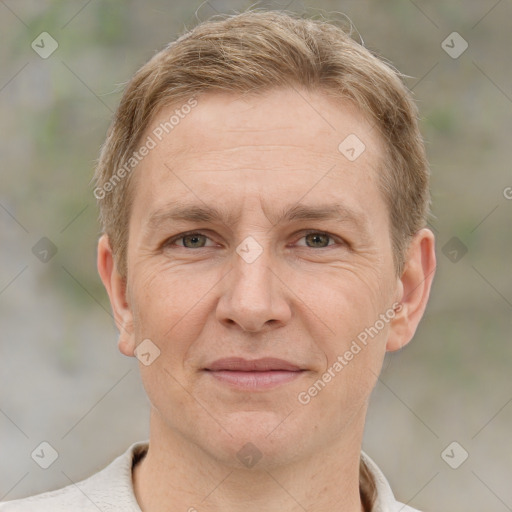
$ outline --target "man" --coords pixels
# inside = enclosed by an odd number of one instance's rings
[[[123,354],[137,357],[151,408],[149,443],[137,443],[103,471],[74,486],[0,506],[1,511],[240,511],[412,511],[396,501],[382,473],[361,448],[367,405],[386,351],[398,350],[410,341],[425,310],[435,269],[434,236],[425,226],[429,207],[429,173],[412,98],[396,72],[334,25],[274,12],[249,12],[201,24],[153,57],[129,82],[108,134],[96,172],[96,190],[104,232],[98,244],[98,269],[109,296],[120,335],[119,348]]]

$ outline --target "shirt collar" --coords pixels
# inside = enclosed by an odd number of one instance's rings
[[[386,478],[375,462],[365,453],[361,451],[361,459],[368,469],[375,486],[376,495],[371,512],[418,512],[413,509],[401,503],[397,502]],[[133,497],[132,511],[141,512],[137,504],[133,488],[132,470],[134,465],[145,456],[149,445],[148,441],[142,442],[134,443],[126,452],[111,464],[119,464],[119,476],[122,478],[119,484],[126,487],[126,492]]]

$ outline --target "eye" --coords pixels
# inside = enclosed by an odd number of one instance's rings
[[[189,233],[184,233],[177,236],[164,242],[164,246],[170,246],[175,245],[189,249],[200,248],[206,247],[207,240],[211,240],[207,236],[201,233],[195,232],[191,232]],[[183,242],[181,243],[175,243],[177,242]]]
[[[189,232],[187,233],[183,233],[165,241],[163,244],[164,247],[180,247],[188,249],[196,249],[208,247],[212,247],[213,243],[208,236],[199,232]],[[328,233],[316,231],[310,231],[300,238],[300,240],[305,240],[305,244],[301,244],[297,243],[298,246],[319,249],[324,248],[338,244],[345,245],[343,240],[337,239]],[[212,242],[210,245],[207,245],[208,241]]]
[[[322,248],[327,247],[331,245],[335,245],[335,243],[329,243],[330,241],[334,242],[334,238],[327,233],[321,232],[313,231],[305,234],[301,239],[305,239],[307,247],[314,248]],[[301,243],[297,245],[302,245]]]

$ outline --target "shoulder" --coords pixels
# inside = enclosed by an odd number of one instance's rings
[[[375,500],[372,508],[372,512],[421,512],[396,500],[391,488],[385,476],[375,462],[365,453],[361,451],[361,459],[368,469],[375,485]]]
[[[123,454],[101,471],[82,481],[57,490],[48,492],[22,499],[0,503],[0,512],[76,512],[96,512],[100,510],[104,512],[140,512],[133,492],[132,477],[132,468],[134,457],[138,457],[147,450],[147,442],[141,442],[133,445]]]
[[[55,491],[48,492],[22,499],[6,502],[0,504],[0,512],[48,512],[53,511],[58,512],[71,510],[88,511],[96,509],[92,501],[88,501],[86,496],[79,491],[77,487],[71,485]],[[76,485],[80,485],[88,481],[84,481]]]

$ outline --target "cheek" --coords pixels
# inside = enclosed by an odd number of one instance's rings
[[[391,304],[387,304],[388,299],[373,289],[371,295],[368,288],[361,283],[354,281],[350,287],[346,283],[336,297],[336,305],[330,305],[331,324],[335,333],[323,339],[321,348],[326,356],[327,364],[320,375],[315,376],[315,387],[321,390],[322,400],[335,406],[329,414],[341,419],[349,406],[354,414],[364,403],[374,386],[381,369],[386,350],[386,342],[392,316]]]
[[[191,275],[172,270],[159,268],[140,268],[135,275],[139,277],[133,284],[132,292],[134,308],[134,330],[138,340],[149,338],[157,345],[161,354],[160,360],[168,367],[180,372],[185,361],[187,352],[199,336],[207,316],[207,295],[212,286],[208,280],[203,279],[198,275]]]
[[[329,424],[331,429],[336,432],[346,427],[352,418],[358,418],[362,408],[366,406],[381,369],[385,351],[385,333],[383,332],[364,344],[356,339],[341,344],[329,354],[327,367],[323,373],[316,375],[309,388],[303,390],[311,399],[312,408],[310,412],[320,423],[324,422]]]
[[[186,286],[186,279],[180,279],[180,275],[155,266],[141,264],[139,268],[135,268],[133,275],[137,277],[133,286],[133,298],[137,313],[134,317],[135,324],[158,331],[165,327],[169,329],[181,318],[185,315],[190,301],[187,296],[191,294],[192,286]]]
[[[156,270],[139,268],[137,280],[133,283],[132,294],[134,307],[134,331],[138,342],[149,338],[158,348],[160,354],[149,366],[139,364],[142,382],[151,405],[166,418],[172,416],[172,411],[185,410],[191,407],[190,396],[182,386],[188,387],[188,376],[185,366],[188,351],[200,334],[202,320],[197,317],[200,312],[200,304],[195,305],[199,299],[191,286],[184,285],[184,280],[170,272],[163,272],[160,268]]]
[[[374,325],[379,318],[379,315],[383,313],[389,308],[388,299],[381,291],[371,284],[379,276],[363,277],[351,272],[342,272],[337,279],[330,282],[329,287],[325,286],[314,302],[321,318],[329,325],[332,336],[328,338],[329,356],[345,350],[348,345],[368,328]],[[379,331],[383,330],[384,326],[380,326]]]

